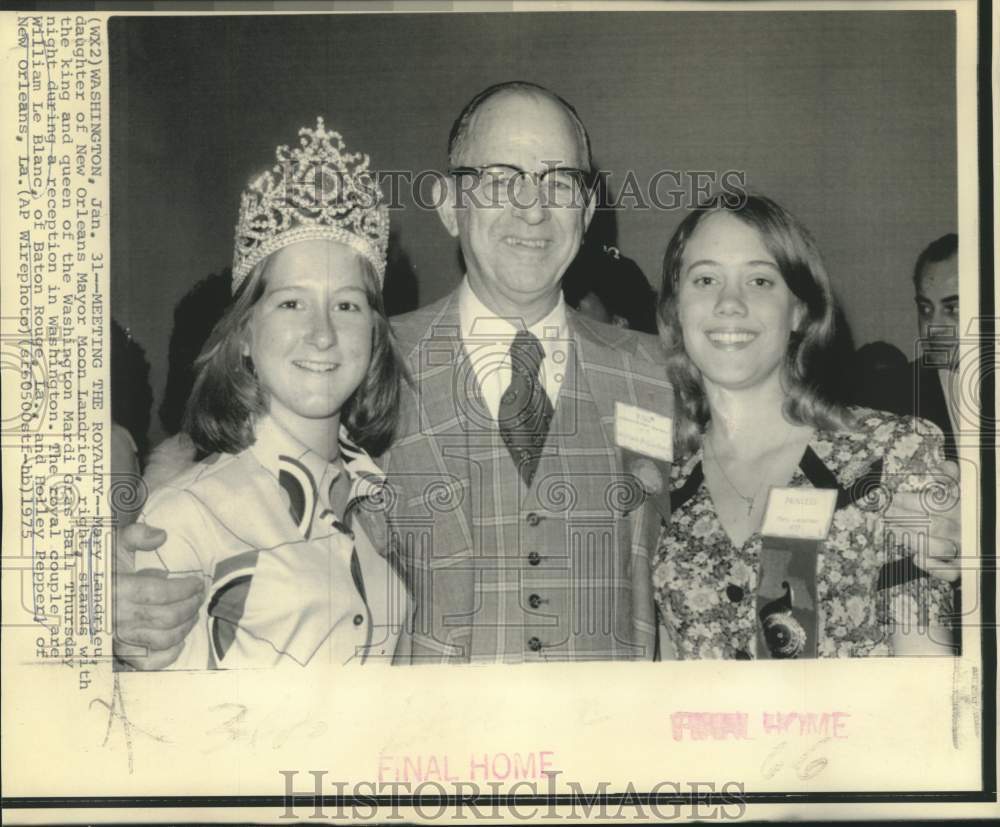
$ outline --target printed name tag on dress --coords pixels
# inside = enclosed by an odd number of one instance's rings
[[[671,463],[673,458],[672,452],[673,442],[671,418],[646,409],[618,401],[615,408],[615,441],[617,446],[649,457]]]
[[[772,487],[769,492],[765,514],[760,533],[764,536],[815,540],[822,540],[826,539],[836,506],[837,494],[836,489],[788,488]]]

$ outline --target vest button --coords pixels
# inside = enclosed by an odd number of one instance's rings
[[[353,622],[355,626],[361,626],[364,622],[364,618],[362,614],[356,614],[353,618]]]
[[[530,594],[528,601],[531,608],[536,609],[540,606],[542,600],[538,594]]]
[[[740,587],[734,584],[729,584],[726,588],[726,594],[730,601],[734,603],[740,602],[744,596],[744,590]]]
[[[539,553],[535,551],[533,551],[528,554],[528,561],[531,566],[535,566],[539,565],[541,559]]]
[[[540,523],[541,519],[539,515],[535,512],[530,512],[526,517],[526,521],[530,527],[535,527]]]
[[[539,638],[535,637],[531,637],[528,641],[528,645],[531,651],[536,652],[540,651],[542,648],[542,643]]]

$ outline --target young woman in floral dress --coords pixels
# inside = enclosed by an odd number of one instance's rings
[[[770,199],[752,195],[736,210],[717,202],[690,215],[678,229],[667,248],[658,312],[679,402],[675,417],[675,461],[671,483],[672,519],[663,528],[653,562],[653,581],[665,651],[681,658],[756,658],[759,623],[756,598],[762,541],[759,531],[771,486],[836,489],[838,494],[831,527],[817,554],[818,656],[823,657],[952,653],[945,619],[951,608],[952,587],[946,582],[927,577],[911,560],[913,549],[886,540],[885,510],[894,493],[920,491],[941,481],[934,473],[943,458],[941,431],[926,421],[836,404],[824,390],[823,368],[834,334],[834,305],[828,276],[812,238],[797,220]]]

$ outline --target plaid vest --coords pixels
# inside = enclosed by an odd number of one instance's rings
[[[655,646],[655,622],[648,562],[662,518],[670,516],[668,497],[629,498],[621,453],[614,444],[614,402],[622,401],[670,416],[674,392],[666,379],[656,339],[569,315],[572,346],[543,457],[530,489],[520,478],[493,419],[477,394],[476,381],[460,339],[457,303],[451,295],[441,302],[392,321],[416,382],[405,392],[400,436],[383,462],[392,492],[388,506],[389,544],[401,557],[407,582],[417,605],[408,662],[445,662],[604,659],[652,659]]]

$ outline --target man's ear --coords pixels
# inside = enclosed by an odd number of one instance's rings
[[[454,185],[454,179],[450,177],[435,177],[432,184],[432,195],[438,216],[451,237],[459,237],[459,228],[455,198]]]

